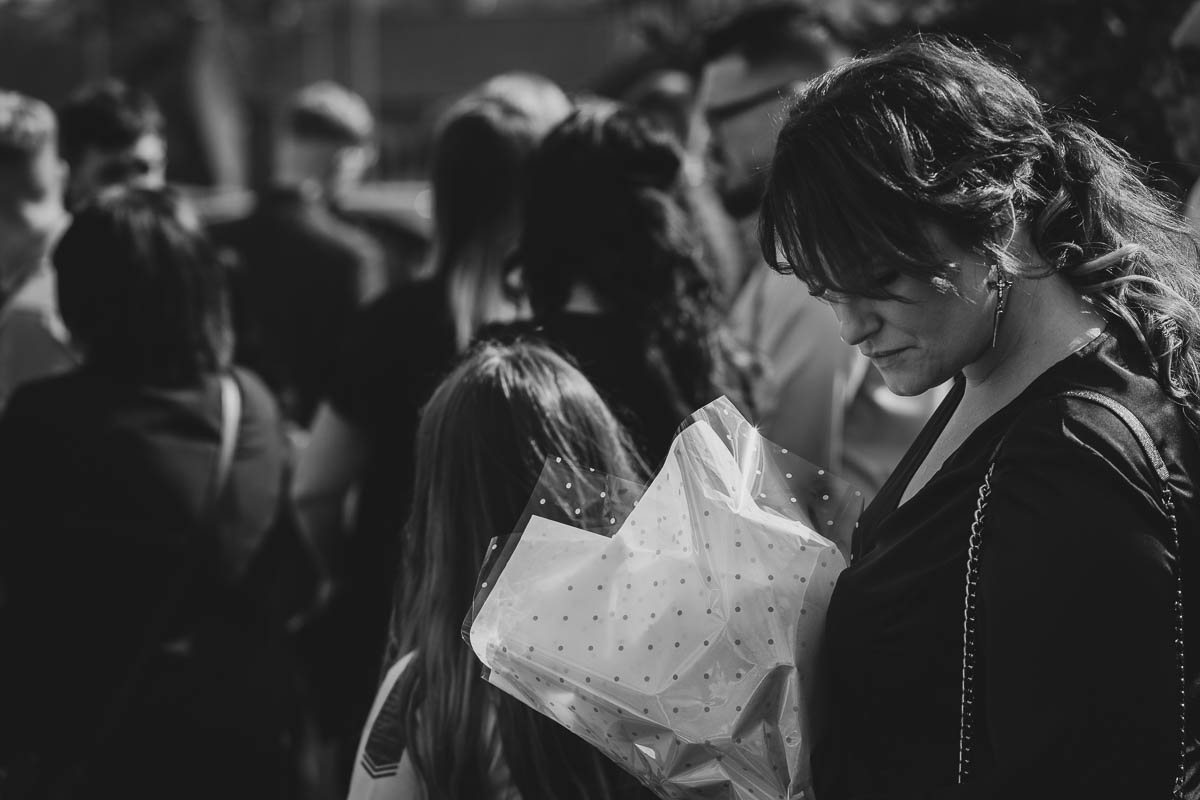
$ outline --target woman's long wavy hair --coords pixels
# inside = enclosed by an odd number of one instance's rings
[[[1019,78],[969,46],[941,37],[919,36],[835,67],[804,89],[779,135],[759,220],[764,257],[780,271],[797,274],[816,295],[827,290],[878,297],[890,296],[872,280],[882,266],[944,286],[953,268],[923,233],[929,222],[941,225],[960,246],[993,258],[999,267],[1026,278],[1061,272],[1096,308],[1125,323],[1141,342],[1163,388],[1196,426],[1200,368],[1200,249],[1187,223],[1175,211],[1175,202],[1146,185],[1146,172],[1128,154],[1087,126],[1046,107]],[[1044,269],[1014,264],[1003,252],[1015,224],[1027,224]]]
[[[486,800],[498,789],[489,782],[499,754],[524,798],[616,800],[620,771],[581,739],[482,681],[477,660],[460,634],[491,537],[512,533],[549,457],[623,477],[641,480],[645,471],[623,429],[583,375],[544,345],[519,341],[508,345],[486,343],[476,346],[438,388],[427,405],[417,434],[415,501],[406,531],[407,555],[393,632],[400,654],[416,654],[398,679],[405,745],[430,797],[463,800]]]
[[[548,135],[530,161],[525,190],[525,220],[520,247],[526,285],[535,318],[547,318],[563,310],[576,286],[589,288],[606,311],[621,316],[642,336],[651,370],[662,377],[660,389],[685,416],[722,393],[737,389],[727,370],[727,348],[719,337],[718,297],[681,192],[682,152],[669,132],[652,127],[628,107],[593,99],[583,103]]]
[[[520,228],[520,201],[525,162],[546,133],[569,113],[572,103],[555,84],[540,76],[523,73],[508,73],[495,77],[457,101],[438,119],[431,173],[434,224],[433,271],[446,277],[448,296],[459,349],[463,351],[481,326],[497,321],[496,310],[504,305],[505,261],[515,248]]]

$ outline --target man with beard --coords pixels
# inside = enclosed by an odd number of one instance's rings
[[[710,170],[726,211],[735,219],[745,268],[727,319],[735,337],[758,355],[765,367],[752,389],[762,432],[769,439],[855,484],[867,501],[879,489],[941,397],[935,390],[917,398],[899,398],[889,392],[864,356],[842,342],[836,317],[791,277],[779,275],[764,265],[757,239],[758,209],[777,134],[798,90],[849,54],[832,31],[796,1],[761,4],[737,14],[707,35],[698,83],[696,125],[707,126],[708,135],[689,135],[690,142],[708,142]]]
[[[81,87],[59,110],[59,148],[70,169],[66,195],[66,203],[73,210],[97,193],[110,186],[126,184],[160,187],[166,183],[167,156],[164,118],[154,99],[146,93],[113,78]]]

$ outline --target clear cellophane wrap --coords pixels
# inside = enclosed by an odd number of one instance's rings
[[[808,797],[818,647],[829,599],[862,504],[860,492],[764,439],[724,397],[697,412],[677,436],[663,466],[647,488],[553,458],[547,465],[516,535],[494,542],[464,634],[483,664],[486,680],[589,741],[664,798],[794,799]]]

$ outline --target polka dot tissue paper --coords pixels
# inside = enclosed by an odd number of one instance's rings
[[[829,598],[844,561],[841,551],[861,504],[847,486],[764,440],[724,397],[697,413],[678,435],[661,470],[628,509],[614,509],[595,474],[560,463],[549,465],[530,507],[535,512],[484,573],[466,634],[493,684],[592,743],[664,798],[808,798],[811,709],[814,695],[815,659]],[[603,509],[586,528],[580,527],[584,507]],[[559,509],[539,517],[538,508]]]

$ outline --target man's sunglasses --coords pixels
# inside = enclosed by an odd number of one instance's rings
[[[705,116],[711,126],[716,126],[721,124],[768,103],[777,101],[793,93],[795,89],[795,82],[790,81],[760,90],[745,97],[706,109]]]

